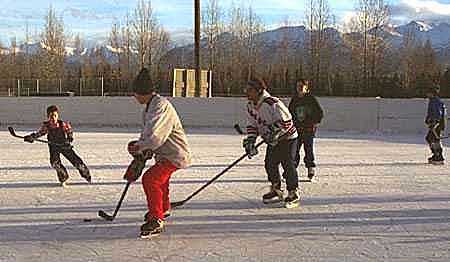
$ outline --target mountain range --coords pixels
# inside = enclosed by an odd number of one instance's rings
[[[407,24],[398,26],[388,26],[383,29],[383,33],[393,47],[401,47],[405,35],[412,34],[418,40],[423,41],[430,40],[434,49],[439,54],[446,54],[450,53],[450,24],[446,23],[426,23],[422,21],[413,21]],[[291,26],[289,27],[282,27],[272,30],[263,32],[256,35],[255,39],[259,41],[266,50],[271,50],[282,43],[287,43],[287,49],[295,50],[304,46],[309,31],[303,26]],[[112,63],[117,62],[117,53],[121,51],[106,44],[98,44],[94,47],[84,48],[80,50],[70,46],[65,47],[65,52],[68,63],[74,63],[79,62],[84,58],[88,57],[96,64],[96,58],[101,57]],[[183,46],[173,47],[169,52],[167,61],[174,61],[175,57],[182,55],[187,58],[192,57],[193,49],[193,45],[189,44]],[[17,53],[37,54],[40,50],[47,48],[41,43],[25,43],[16,48]],[[338,43],[342,41],[343,33],[333,28],[327,28],[327,34],[333,34],[335,40]],[[219,46],[226,46],[232,38],[231,34],[227,33],[223,33],[218,39]],[[0,48],[0,54],[8,54],[12,50],[4,48]],[[202,47],[206,47],[207,43],[204,39],[201,43]],[[450,60],[445,62],[450,65]],[[267,51],[262,53],[270,54]]]

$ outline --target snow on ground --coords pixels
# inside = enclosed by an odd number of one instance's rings
[[[450,173],[447,166],[431,166],[424,164],[428,153],[421,136],[404,137],[396,136],[337,134],[327,133],[321,135],[316,144],[319,183],[302,183],[302,202],[300,208],[291,210],[261,204],[260,197],[268,189],[263,166],[263,153],[255,159],[245,161],[180,209],[174,210],[168,221],[167,231],[159,237],[151,240],[142,240],[137,238],[145,208],[144,194],[140,182],[132,187],[115,222],[105,222],[95,216],[100,208],[111,214],[125,184],[121,177],[130,159],[126,152],[126,143],[137,134],[105,130],[76,133],[76,149],[91,168],[95,183],[87,186],[72,167],[69,171],[72,175],[68,188],[57,187],[55,172],[49,167],[47,147],[41,144],[25,144],[4,131],[0,131],[0,240],[0,261],[279,261],[450,261]],[[189,139],[195,157],[192,168],[176,173],[172,180],[171,193],[172,200],[182,200],[242,154],[241,137],[224,130],[189,130]],[[301,173],[303,180],[306,172],[302,166]],[[93,222],[83,222],[87,217]]]

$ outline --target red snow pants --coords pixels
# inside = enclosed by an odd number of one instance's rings
[[[159,161],[153,166],[147,170],[143,176],[142,181],[144,190],[146,195],[149,214],[149,218],[151,217],[159,219],[164,220],[164,212],[170,209],[169,190],[169,181],[171,176],[178,168],[169,161],[165,159]]]

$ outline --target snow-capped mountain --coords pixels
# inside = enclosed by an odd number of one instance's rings
[[[450,53],[450,24],[446,23],[427,23],[423,21],[413,21],[407,24],[398,26],[389,25],[383,28],[380,37],[384,37],[390,40],[391,45],[395,48],[400,48],[403,42],[405,37],[413,35],[416,40],[423,42],[430,40],[434,49],[440,54]],[[280,46],[287,50],[287,53],[294,55],[302,51],[310,33],[304,26],[293,26],[291,27],[281,27],[277,29],[266,31],[255,35],[255,39],[262,48],[261,52],[266,57],[262,58],[267,62],[276,61]],[[93,45],[91,41],[86,47],[77,49],[69,42],[65,49],[66,61],[69,63],[81,63],[84,58],[90,58],[90,62],[97,63],[103,61],[111,63],[117,63],[118,55],[122,54],[124,50],[113,47],[107,44],[99,44]],[[185,45],[174,46],[165,59],[169,63],[176,63],[181,60],[183,64],[191,62],[193,55],[194,48],[192,43]],[[16,48],[15,52],[32,55],[38,54],[42,50],[49,49],[43,43],[27,43],[21,45]],[[217,38],[218,46],[222,49],[228,49],[233,40],[233,35],[229,33],[224,33]],[[343,33],[333,28],[326,28],[326,34],[329,39],[334,39],[336,46],[343,43],[342,40]],[[0,49],[0,54],[7,55],[12,49],[4,47]],[[208,44],[205,39],[202,39],[201,46],[205,49]],[[359,33],[351,33],[357,37]],[[375,32],[370,29],[369,33]],[[137,53],[134,49],[132,52]]]

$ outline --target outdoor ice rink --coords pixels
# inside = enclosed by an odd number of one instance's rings
[[[73,168],[68,169],[71,176],[67,189],[57,186],[55,171],[49,167],[47,146],[42,144],[27,144],[10,136],[4,126],[0,132],[0,261],[183,261],[450,261],[450,171],[448,166],[432,166],[425,164],[428,152],[422,136],[344,134],[340,133],[320,133],[316,143],[319,183],[301,183],[301,208],[288,210],[276,205],[264,205],[260,199],[268,189],[263,164],[264,151],[254,159],[244,161],[181,208],[172,211],[165,234],[151,240],[138,239],[139,230],[146,209],[143,190],[140,183],[133,185],[115,222],[106,222],[96,216],[99,209],[112,213],[125,184],[122,175],[130,159],[126,150],[127,141],[137,137],[137,130],[128,133],[123,129],[75,130],[75,149],[91,168],[94,184],[88,186]],[[243,154],[241,136],[234,134],[232,130],[188,129],[188,138],[194,155],[192,168],[175,173],[171,181],[171,200],[182,200]],[[301,179],[305,179],[305,169],[301,167]],[[18,129],[21,134],[28,129]]]

